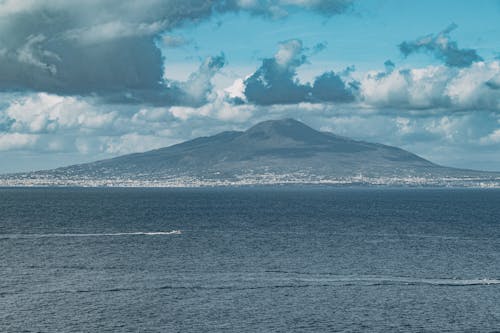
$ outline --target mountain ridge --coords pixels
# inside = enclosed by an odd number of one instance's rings
[[[96,185],[120,186],[124,184],[171,186],[178,184],[187,186],[297,183],[340,184],[434,184],[443,179],[457,179],[461,181],[473,179],[477,182],[484,178],[490,181],[500,174],[449,168],[435,164],[415,154],[399,148],[382,144],[355,140],[328,132],[318,131],[295,119],[287,118],[261,122],[244,131],[228,131],[209,136],[197,138],[170,146],[141,153],[128,154],[104,160],[43,171],[22,174],[2,178],[4,183],[9,180],[31,179],[33,183],[53,184]]]

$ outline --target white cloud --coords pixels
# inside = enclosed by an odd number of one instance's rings
[[[361,82],[361,95],[363,100],[367,105],[374,106],[385,106],[393,104],[399,105],[407,103],[409,98],[408,95],[409,93],[407,88],[408,83],[404,75],[398,71],[396,71],[380,79],[376,77],[376,73],[369,73]]]
[[[101,139],[101,150],[106,153],[116,155],[125,154],[135,152],[141,152],[167,146],[175,142],[175,141],[164,137],[153,135],[142,135],[138,133],[130,133],[117,137],[105,137]],[[85,148],[89,150],[89,147]]]
[[[34,146],[39,138],[39,136],[30,134],[18,133],[0,133],[0,151],[17,150],[22,150],[30,148]]]
[[[499,77],[500,75],[500,61],[494,61],[489,63],[482,62],[474,63],[471,67],[460,70],[456,76],[452,78],[447,86],[447,93],[453,104],[462,109],[488,109],[500,111],[500,90],[489,87],[486,83]]]
[[[293,39],[285,42],[280,43],[278,50],[274,57],[277,64],[281,66],[286,67],[290,66],[292,61],[301,62],[297,60],[303,51],[303,46],[301,41],[297,39]]]
[[[155,35],[159,33],[167,27],[167,23],[164,21],[156,21],[149,23],[129,23],[116,20],[92,26],[83,28],[69,30],[64,33],[64,38],[70,39],[82,44],[90,44],[101,43],[115,39],[120,38]]]
[[[432,120],[430,124],[427,125],[426,128],[430,133],[438,134],[442,139],[451,142],[455,142],[460,135],[461,134],[459,130],[463,122],[463,118],[452,118],[448,116],[443,117],[438,119]]]
[[[53,132],[66,129],[87,130],[92,130],[105,128],[113,125],[117,116],[116,112],[94,106],[81,99],[74,97],[64,97],[42,93],[30,95],[13,101],[3,112],[12,122],[11,127],[12,130],[33,133]]]
[[[244,79],[239,78],[235,80],[231,86],[227,87],[224,91],[230,98],[238,98],[244,101],[246,101],[246,97],[244,93],[245,87]]]
[[[477,62],[466,68],[451,68],[444,66],[430,66],[422,68],[403,70],[397,70],[387,73],[369,72],[361,81],[360,99],[368,106],[398,109],[402,108],[409,109],[429,109],[462,110],[468,111],[483,110],[500,111],[500,89],[495,89],[494,83],[500,75],[500,61]]]
[[[500,128],[498,129],[496,129],[492,132],[488,134],[488,135],[481,138],[480,141],[481,144],[486,145],[496,144],[500,143]]]
[[[211,135],[224,130],[243,130],[262,120],[292,117],[305,122],[318,129],[332,131],[340,135],[399,146],[444,164],[449,160],[458,163],[457,155],[466,152],[471,159],[488,148],[500,143],[499,110],[494,101],[498,102],[498,91],[485,84],[488,80],[496,80],[499,74],[499,62],[473,64],[470,68],[450,69],[439,65],[407,70],[395,70],[389,73],[367,73],[361,80],[359,101],[340,105],[332,103],[307,103],[261,106],[246,103],[234,105],[231,98],[242,96],[243,79],[229,87],[209,96],[209,102],[198,107],[173,106],[153,107],[126,105],[104,105],[91,98],[60,96],[42,93],[24,95],[3,95],[8,105],[0,110],[0,150],[28,150],[41,153],[55,152],[78,153],[90,159],[107,157],[162,147],[199,136]],[[200,80],[209,84],[212,66],[205,66],[207,76]]]

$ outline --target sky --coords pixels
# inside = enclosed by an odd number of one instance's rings
[[[356,139],[401,147],[439,164],[456,167],[500,171],[500,0],[484,0],[480,2],[452,0],[181,0],[84,0],[77,2],[62,0],[0,0],[0,173],[45,169],[97,160],[134,152],[145,151],[228,130],[243,130],[263,120],[293,117],[321,131],[329,131]]]

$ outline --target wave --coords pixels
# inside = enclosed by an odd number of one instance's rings
[[[6,291],[0,292],[0,296],[23,294],[27,293],[32,294],[57,294],[80,293],[105,293],[120,292],[143,291],[182,290],[218,290],[237,291],[252,290],[275,289],[323,288],[358,287],[405,286],[409,287],[427,285],[431,287],[494,287],[500,285],[500,280],[492,279],[455,280],[452,282],[447,279],[438,280],[420,279],[416,279],[412,281],[390,280],[385,279],[377,281],[362,279],[363,280],[356,279],[351,281],[341,280],[323,280],[319,281],[309,280],[298,280],[279,283],[275,282],[271,284],[248,284],[244,283],[234,284],[218,284],[212,285],[194,284],[164,285],[144,287],[131,286],[129,287],[117,287],[106,289],[77,289],[71,290],[59,289],[43,291],[18,290],[14,291]]]
[[[315,274],[310,277],[297,277],[297,273],[288,273],[284,276],[269,276],[269,273],[278,273],[278,271],[267,271],[266,275],[256,274],[250,274],[246,279],[236,275],[231,281],[225,280],[219,280],[215,277],[209,281],[197,279],[192,280],[188,278],[173,284],[157,284],[140,286],[134,285],[125,285],[102,289],[83,288],[79,289],[27,290],[0,291],[0,296],[22,294],[81,293],[96,293],[142,291],[181,290],[224,290],[233,291],[271,289],[327,288],[343,288],[347,287],[364,288],[394,287],[398,288],[415,287],[424,287],[437,288],[446,287],[497,288],[500,284],[500,279],[481,278],[475,279],[397,277],[399,276],[376,276],[362,275],[356,276],[340,275],[325,277],[319,277]],[[301,275],[311,275],[306,272]]]
[[[153,232],[149,231],[133,232],[105,233],[61,233],[39,234],[1,234],[0,239],[13,239],[36,238],[41,238],[64,237],[102,237],[125,236],[148,236],[171,235],[178,235],[182,234],[181,230],[173,230],[171,231],[157,231]]]
[[[413,277],[389,276],[355,275],[357,276],[345,275],[338,275],[330,273],[314,273],[296,272],[278,271],[265,271],[268,273],[272,273],[283,274],[297,281],[308,282],[321,282],[337,284],[356,285],[420,285],[443,286],[470,286],[493,285],[500,285],[500,279],[482,278],[465,279],[455,278],[423,278]]]
[[[457,287],[464,286],[477,286],[496,285],[500,285],[500,280],[496,279],[437,279],[415,278],[386,277],[360,277],[348,281],[344,280],[340,282],[347,282],[353,284],[383,285],[401,285],[416,286],[420,285],[439,286],[446,286],[450,287],[457,286]]]

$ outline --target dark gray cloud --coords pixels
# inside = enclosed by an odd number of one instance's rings
[[[92,95],[103,96],[106,100],[120,102],[149,102],[156,104],[164,102],[165,93],[163,83],[163,61],[160,51],[154,43],[154,38],[159,32],[173,28],[185,22],[206,17],[212,13],[214,5],[208,1],[194,0],[185,1],[183,7],[174,1],[105,1],[84,1],[79,3],[43,0],[38,2],[8,2],[2,6],[0,29],[0,44],[2,48],[0,55],[0,90],[17,90],[40,91],[64,95]]]
[[[281,104],[289,104],[298,103],[307,100],[311,89],[309,85],[304,85],[299,82],[296,77],[296,69],[307,61],[307,57],[303,53],[304,49],[301,40],[290,40],[280,44],[279,50],[273,58],[269,58],[263,59],[262,65],[255,73],[245,80],[245,96],[249,102],[262,105]]]
[[[314,10],[325,15],[332,15],[339,14],[344,12],[352,7],[353,1],[349,0],[333,1],[323,0],[315,1],[313,0],[308,2],[310,3],[309,7]],[[301,3],[305,4],[309,1],[296,1],[297,4]]]
[[[385,70],[387,73],[391,73],[395,68],[395,63],[390,60],[386,60],[384,63]]]
[[[302,84],[297,78],[297,68],[308,61],[307,56],[303,54],[305,50],[300,40],[294,39],[280,43],[278,51],[273,58],[269,58],[263,59],[262,64],[257,71],[245,80],[245,88],[244,93],[248,102],[260,105],[285,104],[291,104],[303,102],[348,102],[354,100],[354,94],[356,84],[350,85],[345,83],[340,74],[329,72],[324,73],[316,78],[312,85],[308,83]],[[350,74],[348,69],[344,75]]]
[[[337,14],[343,13],[352,8],[354,0],[250,0],[227,0],[225,1],[221,1],[224,10],[245,10],[257,15],[261,15],[271,17],[283,17],[288,15],[289,8],[298,7],[307,9],[328,17]]]
[[[261,105],[282,104],[292,104],[301,102],[309,99],[309,93],[311,89],[310,85],[302,85],[295,78],[295,73],[286,68],[282,68],[272,59],[265,59],[261,67],[250,77],[245,82],[245,95],[249,102]]]
[[[327,42],[319,42],[321,43],[317,43],[312,49],[312,53],[315,54],[321,52],[327,48]]]
[[[311,92],[311,98],[313,101],[324,102],[332,102],[345,103],[354,101],[355,97],[354,93],[358,88],[356,83],[346,84],[340,75],[339,75],[331,71],[322,74],[315,79]]]
[[[400,44],[399,48],[405,57],[418,52],[426,52],[443,61],[448,67],[468,67],[473,63],[483,60],[474,49],[463,49],[459,48],[457,42],[450,39],[449,33],[458,27],[456,24],[452,24],[448,27],[437,34],[432,34],[419,38],[414,41],[406,41]]]
[[[500,80],[498,79],[495,80],[494,78],[485,82],[485,85],[489,88],[493,90],[500,90]]]
[[[372,75],[371,73],[370,76],[372,76],[377,79],[382,79],[393,73],[394,70],[396,66],[395,63],[390,60],[386,60],[384,63],[384,68],[385,70]]]
[[[171,96],[178,96],[178,90],[168,91],[169,82],[164,81],[162,56],[155,43],[161,33],[189,24],[194,24],[216,13],[245,10],[257,14],[271,16],[278,10],[285,16],[289,7],[299,7],[323,12],[328,15],[339,13],[347,9],[352,1],[340,0],[281,1],[277,0],[248,1],[232,0],[132,0],[128,1],[114,0],[101,1],[93,0],[80,1],[46,0],[31,1],[15,0],[5,0],[0,7],[0,91],[39,91],[63,95],[95,95],[109,102],[158,104],[165,105],[177,103],[179,99],[173,101]],[[206,77],[206,73],[197,73],[193,76]],[[181,41],[177,39],[168,41],[178,45]]]

